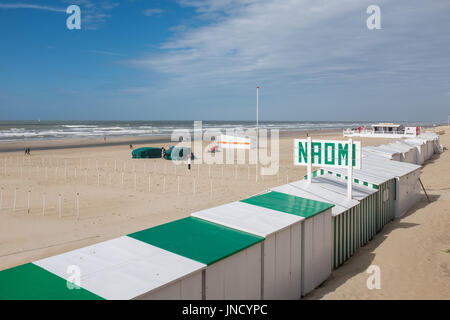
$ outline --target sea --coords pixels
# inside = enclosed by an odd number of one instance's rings
[[[48,140],[74,138],[132,137],[170,136],[174,130],[180,129],[189,130],[192,134],[194,127],[194,121],[165,121],[162,120],[158,121],[0,121],[0,142],[5,141],[30,140]],[[383,122],[387,121],[363,121],[359,122],[355,121],[348,122],[330,121],[259,121],[259,129],[278,129],[282,132],[297,131],[326,130],[334,130],[366,126],[367,127],[374,123]],[[214,129],[219,130],[224,133],[227,128],[241,129],[248,129],[257,127],[255,121],[202,121],[203,130]],[[432,126],[434,123],[426,122],[395,122],[410,126]]]

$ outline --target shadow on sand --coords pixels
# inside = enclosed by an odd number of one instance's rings
[[[321,299],[326,295],[334,291],[348,280],[358,274],[365,272],[372,263],[375,256],[374,251],[379,246],[385,241],[391,232],[397,229],[406,229],[418,226],[418,224],[405,222],[403,220],[417,211],[425,207],[439,198],[439,195],[429,195],[431,202],[427,201],[425,195],[422,195],[422,199],[407,212],[402,218],[393,220],[384,227],[371,241],[364,246],[358,249],[353,256],[342,265],[333,271],[329,278],[317,288],[309,294],[304,297],[304,299]]]

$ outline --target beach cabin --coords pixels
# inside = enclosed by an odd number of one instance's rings
[[[369,242],[387,223],[394,219],[395,213],[395,202],[396,184],[395,177],[373,170],[367,169],[367,165],[363,164],[364,169],[358,170],[353,170],[354,184],[378,191],[360,199],[356,198],[360,203],[360,214],[362,222],[362,229],[360,235],[360,247]],[[324,175],[330,175],[345,181],[347,180],[347,170],[338,168],[323,168]]]
[[[396,182],[395,203],[395,217],[398,218],[402,217],[405,213],[421,199],[421,188],[419,180],[421,173],[421,166],[413,164],[382,159],[373,156],[363,157],[364,164],[370,168],[394,177]]]
[[[305,219],[302,223],[301,255],[302,263],[301,286],[302,296],[306,295],[328,278],[331,273],[331,252],[332,248],[331,233],[331,209],[334,205],[327,203],[273,191],[272,191],[240,201],[253,205],[302,217]]]
[[[128,236],[132,238],[194,261],[206,266],[202,283],[202,298],[210,300],[233,299],[241,299],[252,300],[261,299],[261,255],[263,238],[258,236],[192,217],[182,219],[137,232]]]
[[[202,278],[206,265],[129,237],[124,236],[34,262],[35,265],[64,280],[64,285],[73,273],[68,271],[71,266],[76,266],[81,272],[80,285],[83,289],[105,299],[112,300],[149,299],[184,299],[191,300],[202,299]]]
[[[302,222],[305,218],[297,215],[289,214],[238,201],[193,213],[191,216],[242,231],[257,235],[264,238],[262,246],[263,250],[262,269],[262,299],[270,300],[279,299],[301,299],[301,290]]]
[[[56,275],[33,263],[29,263],[1,271],[0,272],[0,300],[102,300],[103,298],[90,291],[83,288],[72,290],[68,287],[65,279]]]
[[[417,137],[424,140],[425,140],[427,145],[427,153],[426,160],[428,160],[432,157],[434,153],[440,153],[444,150],[443,149],[439,142],[439,137],[440,136],[435,133],[431,132],[425,132],[419,136]]]
[[[271,189],[271,190],[288,194],[313,200],[333,204],[331,229],[332,235],[332,267],[335,269],[352,256],[359,246],[359,234],[360,212],[359,201],[354,199],[350,199],[345,195],[346,189],[346,183],[338,179],[324,176],[320,176],[312,179],[311,183],[305,180],[301,180],[277,187]],[[372,193],[376,192],[369,189],[355,186],[353,191],[357,198],[361,198],[360,194]]]
[[[421,165],[426,161],[427,155],[427,146],[426,141],[421,139],[416,138],[413,138],[409,139],[401,140],[401,143],[405,144],[411,147],[416,149],[416,160],[415,164],[420,165]]]
[[[400,140],[387,144],[386,147],[387,147],[397,151],[401,154],[401,162],[405,162],[415,164],[417,163],[417,149],[414,147],[404,143],[402,142],[404,141]]]
[[[389,160],[402,161],[402,157],[401,152],[392,148],[391,148],[386,145],[382,145],[378,146],[372,146],[364,147],[362,152],[368,153],[372,153],[377,156],[383,157],[389,159]]]

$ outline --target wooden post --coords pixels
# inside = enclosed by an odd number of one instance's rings
[[[46,196],[45,191],[43,194],[43,205],[42,209],[43,207],[42,212],[44,217],[45,215],[45,204],[46,198],[45,200]]]
[[[123,187],[124,184],[124,172],[122,172],[121,179],[121,183]]]
[[[428,202],[432,202],[431,201],[426,191],[422,182],[420,178],[419,177],[419,181],[425,194],[428,201]]]
[[[212,196],[213,188],[212,179],[210,179],[210,197],[212,200]]]
[[[58,209],[59,207],[59,218],[61,218],[62,214],[62,207],[61,194],[59,194],[59,202],[58,202],[59,204]]]
[[[77,191],[76,195],[77,207],[77,221],[79,218],[79,194]]]
[[[27,196],[27,214],[31,213],[30,212],[30,198],[31,192],[29,189]]]
[[[0,211],[2,208],[3,196],[3,192],[4,188],[2,187],[1,186],[0,193]]]
[[[16,207],[17,193],[18,188],[15,188],[14,194],[13,207],[13,211],[16,211]]]
[[[151,176],[149,173],[148,178],[148,189],[150,193],[151,190]]]

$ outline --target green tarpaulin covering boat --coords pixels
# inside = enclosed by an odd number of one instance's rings
[[[162,149],[161,148],[153,147],[141,147],[143,148],[139,148],[132,151],[132,158],[136,159],[145,158],[161,158],[162,153]]]
[[[178,160],[187,160],[189,156],[191,153],[191,148],[187,147],[176,147],[172,146],[167,150],[164,158],[167,160],[173,160],[177,161]],[[192,161],[194,158],[192,155],[191,157]]]

